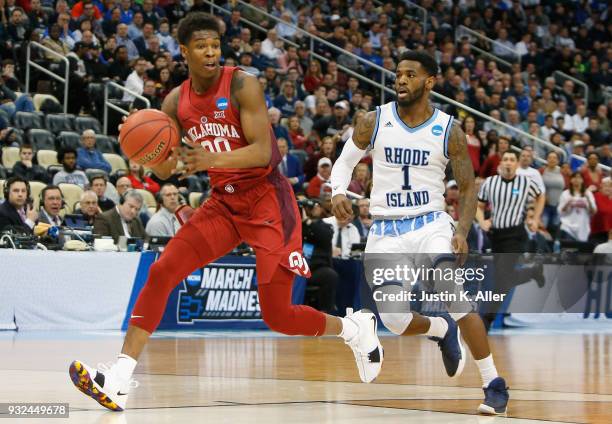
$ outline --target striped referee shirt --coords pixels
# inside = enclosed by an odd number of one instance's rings
[[[481,187],[478,196],[479,201],[491,204],[491,210],[492,228],[497,229],[504,229],[521,225],[524,223],[526,208],[528,201],[535,198],[542,193],[536,182],[527,176],[521,175],[516,175],[512,180],[507,180],[498,175],[487,177]]]

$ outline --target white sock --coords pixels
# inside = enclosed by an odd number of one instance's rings
[[[346,341],[348,341],[353,338],[357,334],[359,330],[357,325],[351,320],[347,318],[340,317],[342,324],[342,330],[338,336],[342,338]]]
[[[490,355],[480,360],[475,360],[480,372],[483,387],[486,388],[492,380],[498,377],[498,373],[495,365],[493,360],[492,353]]]
[[[441,317],[428,317],[430,321],[430,329],[424,334],[427,336],[442,338],[445,336],[448,330],[448,324],[446,320]]]
[[[129,380],[131,377],[137,364],[136,360],[125,354],[119,354],[117,358],[116,367],[118,376],[123,380]]]

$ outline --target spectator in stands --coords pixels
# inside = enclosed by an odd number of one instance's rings
[[[81,215],[86,222],[88,226],[93,226],[95,221],[96,217],[101,211],[98,205],[98,197],[94,191],[90,190],[85,190],[81,195],[79,203],[80,207],[74,211],[74,214]]]
[[[75,20],[79,20],[81,17],[87,10],[92,9],[93,11],[93,16],[95,20],[100,20],[104,17],[101,12],[97,5],[93,4],[92,0],[83,0],[78,2],[73,5],[71,11],[71,15]]]
[[[82,170],[78,170],[76,165],[77,153],[75,149],[68,147],[61,150],[58,154],[58,161],[62,164],[63,168],[62,170],[56,173],[53,179],[53,184],[58,185],[61,183],[66,183],[75,184],[83,188],[88,184],[88,179],[86,175]]]
[[[320,62],[314,59],[312,59],[309,64],[304,78],[304,86],[306,90],[310,93],[314,93],[317,88],[322,84],[323,80],[323,75]]]
[[[370,198],[365,198],[357,200],[356,204],[358,211],[357,217],[353,220],[353,224],[357,228],[361,236],[361,240],[366,240],[373,222],[372,217],[370,213]]]
[[[560,216],[561,228],[561,239],[566,240],[586,242],[588,240],[590,232],[590,219],[597,211],[595,200],[591,191],[586,190],[582,175],[578,172],[574,172],[571,176],[569,189],[564,191],[561,195],[559,202],[558,209]]]
[[[314,146],[306,137],[303,130],[300,125],[300,118],[295,115],[289,118],[287,126],[292,142],[294,150],[295,149],[303,150],[310,154],[314,152]]]
[[[64,205],[63,195],[59,187],[55,185],[48,185],[42,189],[40,196],[41,202],[38,222],[49,224],[55,226],[61,226],[63,222],[60,212]]]
[[[305,178],[300,161],[293,155],[289,153],[289,150],[287,140],[283,138],[278,138],[277,141],[279,151],[282,158],[278,166],[279,170],[287,179],[292,186],[295,192],[298,192],[302,190],[302,186]]]
[[[586,164],[582,166],[581,172],[584,182],[585,186],[592,192],[597,191],[601,186],[602,181],[604,177],[603,170],[599,166],[599,156],[596,152],[592,152],[588,154]]]
[[[116,27],[117,29],[115,37],[117,47],[122,46],[126,47],[129,60],[133,60],[139,58],[139,51],[133,41],[129,39],[128,34],[128,26],[124,23],[119,23]]]
[[[350,258],[353,243],[358,245],[361,241],[361,237],[359,231],[352,222],[354,218],[353,214],[352,214],[346,221],[340,221],[334,216],[322,219],[324,222],[332,226],[333,230],[332,245],[332,256],[335,258],[341,258],[346,259]]]
[[[156,82],[153,80],[148,80],[144,82],[142,96],[149,100],[151,109],[156,109],[161,110],[161,100],[157,95],[157,91]],[[146,104],[142,99],[135,98],[132,105],[132,108],[139,110],[147,108]]]
[[[303,136],[308,136],[311,131],[313,124],[312,119],[306,115],[306,107],[304,102],[300,100],[295,103],[295,112],[296,116],[299,120],[299,126],[303,132]]]
[[[103,236],[111,236],[116,244],[120,236],[144,238],[146,234],[142,223],[138,216],[139,211],[144,203],[142,195],[134,190],[129,190],[124,193],[122,202],[114,208],[107,211],[97,216],[94,222],[94,233]]]
[[[133,188],[132,185],[131,179],[126,176],[121,176],[123,177],[118,178],[115,185],[119,196],[122,196],[124,193]]]
[[[262,42],[261,49],[261,53],[265,56],[271,61],[275,62],[279,56],[283,54],[282,48],[283,44],[282,40],[279,40],[276,29],[270,29],[267,34],[267,38]]]
[[[142,5],[142,10],[145,22],[151,22],[155,28],[159,27],[159,23],[161,18],[160,13],[158,8],[154,7],[154,0],[143,0]]]
[[[31,8],[30,12],[28,14],[28,19],[31,29],[39,28],[40,29],[45,29],[48,23],[49,17],[46,12],[42,9],[41,0],[31,0],[30,4]]]
[[[106,198],[107,183],[107,179],[106,175],[102,174],[91,176],[90,181],[90,189],[96,194],[97,198],[97,204],[101,211],[104,212],[114,207],[115,205],[114,201],[107,197]],[[127,188],[131,188],[130,184]],[[126,177],[126,179],[129,184],[129,179],[128,181]]]
[[[346,101],[337,101],[334,106],[333,115],[328,116],[315,122],[313,128],[320,137],[340,135],[351,123],[351,122],[348,116],[349,107]]]
[[[358,163],[355,167],[353,173],[353,177],[348,187],[348,190],[354,193],[364,196],[368,190],[369,186],[371,182],[371,175],[370,170],[367,164],[363,163]]]
[[[145,58],[140,57],[135,60],[133,67],[133,70],[128,77],[125,82],[125,88],[130,90],[135,93],[139,95],[143,94],[144,84],[144,80],[146,73],[147,62]],[[124,92],[122,101],[130,102],[134,101],[135,97],[127,92]]]
[[[306,194],[311,198],[321,198],[325,197],[331,193],[331,187],[329,187],[329,180],[331,175],[332,161],[326,157],[322,157],[318,162],[318,173],[309,182],[309,184],[306,190]]]
[[[53,24],[49,31],[49,36],[42,41],[42,45],[55,52],[62,56],[66,56],[70,52],[70,48],[67,43],[60,38],[61,32],[61,27],[57,24]],[[46,59],[52,62],[58,63],[62,62],[61,61],[60,57],[46,52],[45,55]]]
[[[475,119],[471,116],[467,116],[463,121],[462,126],[463,130],[466,135],[468,150],[469,155],[471,160],[475,175],[478,175],[483,156],[482,147],[482,142],[476,128],[476,123]]]
[[[271,107],[268,111],[268,116],[276,139],[284,138],[283,139],[287,140],[290,149],[293,147],[289,133],[286,127],[280,124],[281,115],[281,111],[275,107]]]
[[[561,194],[565,188],[565,179],[561,173],[561,169],[559,165],[559,156],[557,152],[552,151],[547,154],[547,162],[546,166],[541,168],[540,170],[545,188],[546,201],[542,215],[542,225],[547,228],[551,235],[556,238],[560,221],[557,208]]]
[[[142,12],[136,11],[133,15],[132,22],[128,26],[128,36],[131,40],[135,40],[142,36],[143,34],[144,20]]]
[[[536,169],[532,167],[534,161],[533,150],[530,146],[527,146],[522,149],[519,160],[519,166],[516,172],[517,175],[524,175],[528,177],[535,182],[542,193],[545,193],[545,186],[540,173]]]
[[[128,57],[127,48],[124,46],[119,46],[114,49],[113,54],[113,58],[112,62],[109,66],[108,73],[108,77],[116,81],[121,82],[126,81],[132,71],[129,65],[129,61]]]
[[[596,147],[600,147],[606,144],[612,143],[612,137],[608,134],[607,136],[599,127],[599,120],[594,116],[589,119],[589,128],[585,132],[590,138],[590,145]]]
[[[24,11],[21,7],[16,7],[10,11],[7,6],[6,12],[9,16],[8,22],[2,24],[6,26],[7,40],[7,46],[9,50],[18,49],[20,48],[26,39],[28,29],[28,25],[27,17]]]
[[[96,143],[95,132],[91,128],[83,131],[81,138],[82,147],[79,147],[77,151],[77,165],[80,169],[85,170],[96,169],[101,170],[107,173],[111,173],[111,166],[100,151],[96,149]]]
[[[454,221],[457,221],[459,217],[458,214],[459,199],[460,195],[458,185],[456,180],[449,180],[446,185],[445,196],[445,200],[447,207],[447,211]]]
[[[488,178],[486,177],[497,175],[499,166],[503,153],[510,149],[510,140],[504,136],[502,136],[497,140],[495,152],[489,156],[487,158],[480,168],[480,177],[483,178]]]
[[[30,234],[38,218],[38,213],[33,209],[30,196],[30,190],[28,181],[18,176],[14,176],[5,181],[5,194],[4,192],[5,201],[0,206],[0,231],[6,231],[10,227],[14,227]]]
[[[275,108],[279,109],[283,118],[287,118],[295,113],[295,102],[298,100],[296,96],[295,87],[294,83],[290,81],[286,81],[282,84],[281,93],[274,100],[274,104]]]
[[[19,148],[20,161],[16,162],[13,167],[13,174],[22,178],[28,181],[38,181],[46,183],[49,181],[49,177],[45,169],[42,167],[33,163],[33,155],[34,155],[32,146],[28,144],[22,144]]]
[[[137,162],[133,160],[129,160],[129,173],[127,176],[129,179],[133,188],[136,189],[144,189],[154,194],[156,194],[160,189],[159,184],[152,180],[149,176],[145,175],[144,168]]]
[[[149,41],[151,41],[151,37],[155,36],[155,29],[152,23],[146,21],[143,26],[142,35],[132,41],[138,50],[138,54],[141,56],[145,56],[147,50],[149,46]],[[159,41],[156,36],[157,41]]]
[[[180,203],[180,195],[177,187],[172,184],[164,184],[161,188],[158,195],[158,202],[159,208],[157,212],[151,217],[146,226],[146,233],[150,236],[154,236],[173,237],[181,226],[174,214]]]
[[[318,170],[318,163],[321,158],[326,157],[330,159],[333,163],[336,159],[336,143],[333,137],[324,137],[320,142],[319,151],[313,155],[310,156],[308,160],[304,165],[304,169],[306,180],[310,180],[312,178],[317,174]]]
[[[259,76],[260,72],[256,67],[252,66],[252,60],[253,58],[251,53],[249,52],[243,52],[240,56],[239,60],[241,69],[255,76]]]
[[[612,180],[609,176],[605,178],[603,178],[600,190],[596,191],[594,195],[597,211],[593,216],[591,222],[591,228],[590,241],[593,243],[600,243],[604,242],[609,231],[612,230]]]

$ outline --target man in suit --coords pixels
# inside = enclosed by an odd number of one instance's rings
[[[63,225],[63,220],[59,214],[63,206],[63,195],[59,187],[54,185],[47,185],[41,192],[41,206],[39,214],[39,222],[49,224],[53,226],[59,226]]]
[[[81,215],[84,221],[86,221],[88,226],[93,226],[95,221],[96,216],[101,212],[98,203],[98,196],[94,191],[90,190],[85,190],[82,194],[80,198],[80,208],[76,209],[74,212],[75,215]]]
[[[145,238],[145,230],[142,223],[138,217],[138,213],[144,201],[140,193],[134,190],[128,190],[123,194],[121,203],[116,207],[96,216],[94,223],[94,233],[103,236],[112,236],[115,243],[117,243],[120,236]]]
[[[29,203],[30,197],[30,191],[29,184],[24,178],[17,176],[7,179],[4,191],[4,195],[5,201],[0,206],[0,231],[13,227],[19,227],[28,233],[32,233],[35,223],[38,218],[38,214]]]
[[[278,146],[282,159],[278,166],[279,170],[289,181],[295,192],[301,191],[304,182],[305,176],[303,172],[301,164],[295,156],[289,153],[288,143],[286,139],[280,137],[277,141]]]

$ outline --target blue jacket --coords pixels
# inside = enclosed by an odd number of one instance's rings
[[[288,178],[298,177],[298,183],[293,185],[294,191],[299,191],[302,187],[305,180],[305,176],[300,162],[294,155],[288,153],[286,156],[286,172],[283,165],[285,165],[283,159],[279,164],[279,168],[284,175]]]
[[[103,156],[101,152],[95,149],[90,151],[82,147],[77,149],[77,165],[79,168],[84,170],[89,169],[99,169],[103,170],[108,173],[112,172],[111,171],[111,166],[107,160]]]

